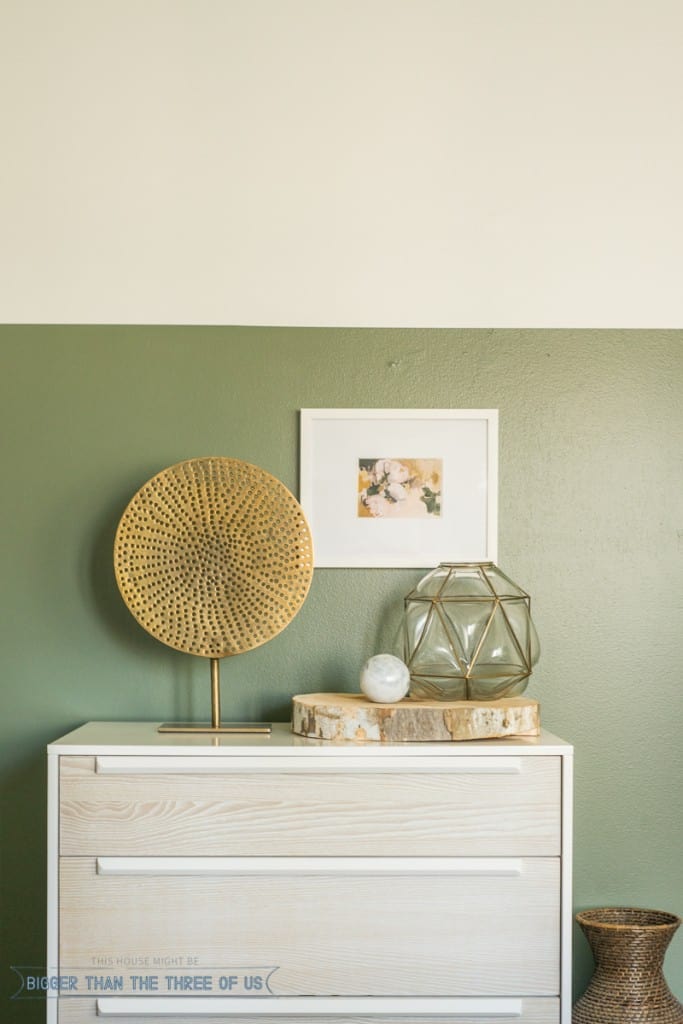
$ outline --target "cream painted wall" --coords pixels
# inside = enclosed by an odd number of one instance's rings
[[[677,0],[187,0],[3,0],[0,4],[0,322],[39,322],[454,326],[683,327],[681,275],[683,136],[681,125],[683,5]]]

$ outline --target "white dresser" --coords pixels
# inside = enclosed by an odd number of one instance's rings
[[[292,736],[287,725],[275,726],[272,735],[220,737],[158,734],[155,723],[88,723],[49,746],[49,853],[48,964],[63,992],[47,1001],[49,1024],[81,1024],[101,1019],[136,1024],[195,1024],[217,1020],[241,1024],[272,1024],[281,1017],[318,1024],[335,1019],[335,1024],[418,1024],[438,1018],[444,1024],[491,1024],[507,1019],[536,1024],[570,1024],[572,746],[545,732],[538,738],[464,743],[332,744]]]

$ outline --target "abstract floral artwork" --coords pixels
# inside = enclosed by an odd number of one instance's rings
[[[370,518],[388,517],[397,518],[411,518],[440,517],[442,509],[442,459],[390,458],[363,458],[358,461],[358,516]]]
[[[497,520],[498,417],[496,409],[331,409],[301,409],[300,502],[312,530],[315,567],[320,568],[426,568],[442,562],[483,562],[496,560]]]

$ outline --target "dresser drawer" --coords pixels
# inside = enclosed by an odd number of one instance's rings
[[[228,999],[209,999],[184,1001],[186,1008],[182,1014],[162,1000],[152,997],[107,999],[63,998],[59,1001],[58,1024],[94,1024],[107,1020],[130,1024],[202,1024],[219,1019],[224,1024],[342,1024],[501,1024],[506,1020],[523,1024],[559,1024],[559,999],[539,998],[452,999],[452,1012],[436,1014],[421,1006],[416,1009],[401,1007],[399,1012],[390,1012],[369,1006],[364,1010],[357,1009],[349,1010],[349,1000],[338,1000],[345,1008],[332,1006],[332,1012],[323,1015],[316,1008],[296,1009],[279,1005],[277,1016],[261,1005],[253,1007],[255,1012],[244,1013],[232,1007]],[[406,999],[412,1005],[429,1001]]]
[[[275,995],[558,995],[559,989],[559,861],[554,858],[440,858],[425,858],[125,858],[62,858],[60,873],[60,972],[76,972],[99,959],[108,963],[133,955],[152,959],[188,954],[198,958],[198,967],[230,973],[230,969],[272,968],[270,987]]]
[[[258,856],[277,852],[283,855],[401,855],[498,856],[557,856],[560,851],[560,814],[561,758],[549,756],[503,756],[413,757],[400,761],[402,771],[378,758],[318,758],[310,769],[301,757],[266,759],[278,765],[254,768],[254,759],[231,757],[204,758],[201,772],[194,757],[60,757],[60,851],[62,855],[185,855]]]

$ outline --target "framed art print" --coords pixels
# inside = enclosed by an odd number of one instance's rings
[[[365,409],[302,409],[301,418],[300,501],[312,529],[316,567],[403,567],[426,568],[442,562],[496,561],[497,538],[498,410],[409,409],[399,410]]]

